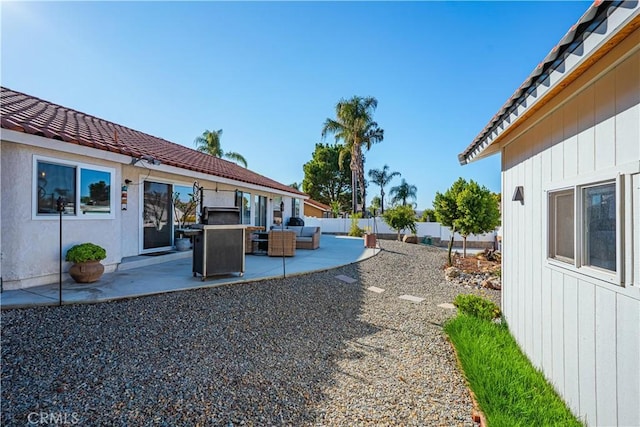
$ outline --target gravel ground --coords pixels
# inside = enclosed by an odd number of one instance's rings
[[[436,305],[452,301],[457,293],[481,293],[499,303],[498,291],[481,291],[445,282],[442,268],[446,254],[437,249],[391,241],[381,241],[383,251],[372,259],[333,270],[295,277],[97,304],[15,310],[2,312],[2,416],[2,425],[27,425],[31,422],[66,421],[66,425],[204,425],[341,425],[473,425],[471,415],[472,403],[464,381],[456,367],[455,356],[442,331],[442,323],[456,312]],[[419,304],[397,298],[405,294],[427,298]],[[342,274],[358,280],[350,285],[335,278]],[[386,289],[382,294],[368,291],[371,286]]]

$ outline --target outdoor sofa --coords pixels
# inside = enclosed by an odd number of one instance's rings
[[[285,230],[295,231],[295,245],[296,249],[311,249],[311,250],[319,248],[321,232],[320,227],[306,226],[285,226],[284,229]],[[271,230],[280,230],[282,226],[273,226]]]

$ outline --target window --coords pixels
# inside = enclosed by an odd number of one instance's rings
[[[112,192],[113,169],[40,158],[35,158],[34,196],[35,216],[42,217],[57,215],[57,202],[58,198],[64,199],[66,203],[63,215],[74,216],[83,218],[92,217],[112,217],[114,210],[114,198]]]
[[[292,201],[292,216],[295,217],[300,217],[300,200],[295,198],[293,198]]]
[[[549,200],[550,212],[549,225],[549,257],[555,259],[565,262],[573,263],[574,259],[574,190],[568,190],[550,193]]]
[[[283,213],[281,210],[282,196],[277,196],[279,197],[274,197],[272,201],[273,205],[273,223],[278,225],[282,224],[283,218]]]
[[[236,206],[240,208],[241,224],[251,224],[251,194],[246,192],[236,191]]]
[[[548,203],[549,210],[548,225],[548,257],[582,271],[586,274],[612,281],[619,279],[617,268],[622,244],[618,239],[618,228],[623,215],[617,208],[618,193],[616,181],[606,181],[601,183],[576,186],[572,188],[549,192]]]
[[[583,206],[583,218],[582,229],[584,246],[582,264],[616,272],[616,192],[615,183],[607,183],[607,184],[584,188],[582,192]]]
[[[255,211],[254,226],[266,226],[267,201],[266,197],[264,196],[255,195],[254,206],[255,204]]]

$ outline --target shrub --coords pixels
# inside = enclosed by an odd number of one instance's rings
[[[86,262],[91,261],[98,261],[102,260],[106,258],[106,250],[98,245],[91,243],[84,243],[73,246],[69,249],[66,254],[65,260],[69,262],[78,263]]]
[[[356,213],[351,216],[351,227],[348,233],[348,236],[357,237],[362,237],[364,234],[364,230],[359,227],[358,222],[361,217],[362,219],[362,214],[360,213]]]
[[[492,320],[501,316],[501,312],[498,306],[493,302],[472,294],[460,294],[455,297],[454,304],[462,313],[484,320]]]

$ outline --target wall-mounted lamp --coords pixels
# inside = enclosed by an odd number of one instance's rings
[[[134,165],[139,162],[144,160],[145,161],[150,164],[155,165],[159,165],[163,162],[151,156],[145,155],[146,156],[138,157],[132,157],[130,164],[130,165]]]
[[[512,199],[512,201],[519,201],[523,206],[524,202],[524,191],[523,186],[516,186]]]

